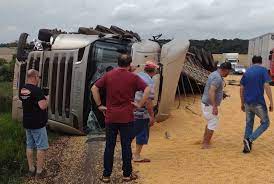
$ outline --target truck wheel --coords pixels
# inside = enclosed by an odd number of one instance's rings
[[[54,34],[52,30],[46,29],[40,29],[38,35],[38,39],[41,41],[50,42],[51,35],[52,37],[53,35]]]
[[[17,60],[21,62],[21,61],[25,61],[28,57],[27,50],[26,52],[27,47],[26,49],[27,43],[27,39],[29,34],[25,33],[21,33],[20,37],[19,38],[17,51],[17,55],[16,56]]]

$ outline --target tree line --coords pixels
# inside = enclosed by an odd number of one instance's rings
[[[209,51],[214,54],[230,53],[234,53],[247,54],[248,52],[248,45],[249,41],[236,38],[237,39],[228,39],[218,40],[213,38],[209,40],[190,40],[190,47],[194,46],[200,49],[203,48],[208,51]]]
[[[238,39],[239,38],[233,39],[226,39],[220,40],[213,38],[212,39],[200,40],[190,40],[190,47],[195,47],[200,49],[203,48],[208,51],[209,51],[214,54],[218,54],[235,52],[238,53],[243,54],[247,54],[248,52],[248,40]],[[0,47],[17,47],[18,42],[16,41],[8,43],[0,43]],[[159,43],[162,44],[163,44],[171,40],[172,39],[161,39],[157,41],[161,42]]]
[[[3,47],[17,47],[18,43],[18,41],[13,41],[15,42],[5,43],[0,43],[0,48]]]
[[[233,39],[227,39],[219,40],[212,38],[213,39],[201,40],[190,40],[190,48],[197,47],[195,48],[202,49],[202,48],[205,49],[205,50],[210,52],[213,54],[232,53],[248,54],[248,45],[249,41],[248,40],[238,39],[239,38]],[[172,40],[170,39],[159,39],[158,42],[162,45]]]

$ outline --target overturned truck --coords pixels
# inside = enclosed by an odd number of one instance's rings
[[[138,66],[137,72],[142,70],[145,62],[151,59],[156,60],[160,66],[160,72],[154,78],[156,86],[156,97],[154,101],[157,121],[162,121],[168,118],[170,107],[173,103],[178,82],[189,45],[188,40],[173,40],[163,45],[158,44],[157,39],[147,40],[142,40],[139,35],[131,31],[124,30],[115,26],[108,28],[99,25],[95,29],[91,28],[79,28],[78,32],[74,33],[68,33],[58,30],[40,29],[38,39],[28,44],[27,40],[28,34],[23,32],[20,36],[17,57],[14,73],[12,114],[14,119],[22,120],[22,104],[18,97],[19,90],[26,81],[26,72],[30,69],[35,69],[39,71],[40,77],[39,87],[49,90],[48,123],[51,128],[74,134],[83,134],[87,126],[88,117],[91,111],[93,112],[100,125],[104,126],[104,119],[103,114],[99,111],[94,103],[90,89],[94,82],[98,79],[110,68],[117,67],[117,59],[120,53],[127,53],[131,55],[133,59],[133,65]]]

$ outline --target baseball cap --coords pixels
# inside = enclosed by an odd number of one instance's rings
[[[158,69],[159,67],[159,65],[157,65],[155,60],[150,60],[145,63],[145,67],[143,68],[148,69]]]

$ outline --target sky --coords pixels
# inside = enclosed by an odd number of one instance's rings
[[[253,38],[269,32],[274,32],[274,11],[273,0],[180,0],[140,0],[136,1],[128,0],[46,0],[0,0],[0,43],[18,40],[20,33],[25,32],[29,33],[32,38],[36,38],[39,29],[44,28],[55,28],[62,29],[68,32],[77,31],[79,27],[94,27],[98,24],[108,27],[115,25],[125,29],[131,30],[140,34],[142,38],[150,38],[152,35],[163,34],[163,38],[174,38],[181,37],[185,39],[208,39],[212,38],[221,39],[235,39],[233,38],[248,39]]]

